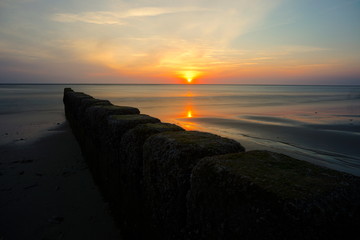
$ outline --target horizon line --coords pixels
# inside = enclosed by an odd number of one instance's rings
[[[320,84],[267,84],[259,84],[253,83],[255,84],[243,83],[193,83],[189,84],[175,83],[0,83],[0,85],[187,85],[185,86],[194,85],[240,85],[261,86],[360,86],[360,83],[352,84]]]

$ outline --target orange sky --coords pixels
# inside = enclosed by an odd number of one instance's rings
[[[291,1],[283,0],[229,0],[167,1],[163,0],[149,1],[142,0],[126,1],[87,1],[67,0],[56,2],[41,0],[4,0],[0,4],[0,83],[33,82],[53,83],[57,82],[78,83],[190,83],[197,84],[210,83],[283,84],[360,84],[360,1],[348,0]]]

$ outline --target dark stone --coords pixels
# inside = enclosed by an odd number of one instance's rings
[[[156,237],[162,239],[175,239],[180,237],[183,233],[184,228],[186,224],[186,195],[190,188],[190,176],[192,169],[202,157],[244,151],[244,148],[236,141],[208,133],[191,131],[185,132],[167,132],[154,135],[147,140],[144,145],[144,179],[145,191],[147,195],[147,207],[150,214],[154,230],[157,235]]]
[[[87,151],[83,153],[86,155],[86,159],[94,175],[96,181],[100,173],[100,159],[104,157],[100,150],[107,152],[112,150],[109,150],[109,141],[111,141],[111,138],[109,138],[109,133],[108,124],[107,120],[110,115],[122,115],[139,114],[140,111],[136,108],[110,105],[92,105],[86,109],[85,113],[86,117],[88,131],[87,132],[87,136],[84,140],[84,147]]]
[[[90,125],[90,121],[87,117],[86,112],[87,108],[91,107],[92,106],[112,106],[112,105],[109,101],[105,100],[101,100],[92,98],[85,98],[80,100],[79,105],[76,112],[76,120],[77,118],[76,124],[73,124],[73,129],[77,135],[78,138],[83,138],[78,140],[82,145],[85,141],[84,140],[89,137],[92,133],[94,128]]]
[[[140,124],[149,123],[159,123],[160,121],[159,119],[143,114],[132,114],[130,115],[112,115],[107,118],[107,131],[111,139],[110,144],[114,146],[114,147],[119,146],[121,138],[124,133]]]
[[[111,101],[105,100],[95,99],[89,98],[85,98],[81,100],[80,105],[78,109],[78,113],[80,113],[79,117],[85,117],[84,115],[87,108],[91,107],[92,106],[114,106],[109,102]]]
[[[131,239],[273,239],[346,239],[360,229],[360,181],[358,177],[326,169],[279,154],[265,151],[254,151],[242,153],[245,149],[237,142],[208,133],[185,131],[176,125],[161,123],[159,119],[143,114],[136,108],[111,105],[109,101],[96,99],[86,94],[74,91],[70,88],[64,88],[64,96],[65,114],[76,137],[98,185],[111,205],[113,214],[119,218],[125,235]],[[64,218],[54,216],[54,223],[61,223]],[[64,171],[62,175],[66,176],[75,172]],[[23,188],[30,189],[39,185],[33,184]],[[24,160],[20,163],[29,163],[34,160]],[[1,189],[1,191],[11,191],[11,189]]]
[[[130,130],[123,135],[120,146],[121,152],[120,168],[121,170],[121,187],[122,191],[121,198],[121,215],[126,219],[127,225],[122,228],[124,234],[127,229],[128,231],[129,239],[143,239],[147,238],[149,229],[147,229],[149,219],[146,218],[147,214],[144,211],[145,198],[144,194],[143,179],[143,144],[145,143],[146,139],[155,134],[172,131],[183,131],[185,130],[176,125],[167,123],[148,123],[146,124],[141,124]],[[138,220],[142,218],[142,222]],[[139,231],[140,228],[143,231]]]
[[[19,162],[23,164],[26,163],[31,163],[35,160],[30,159],[26,159],[28,160],[25,159],[23,160],[22,160]]]
[[[38,185],[37,183],[29,185],[28,185],[22,188],[26,190],[29,189],[39,186]]]
[[[188,201],[188,231],[190,232],[189,239],[319,239],[346,239],[360,227],[360,181],[357,177],[316,166],[284,155],[266,151],[251,151],[249,152],[208,157],[200,161],[192,171],[191,186]]]
[[[119,198],[119,193],[121,192],[120,185],[120,178],[121,164],[120,162],[122,158],[120,154],[121,149],[120,144],[123,134],[140,124],[151,123],[158,123],[161,121],[158,119],[147,115],[141,114],[132,114],[130,115],[112,115],[107,118],[107,122],[105,126],[105,131],[104,138],[101,140],[104,147],[100,149],[102,155],[99,155],[98,168],[103,187],[106,195],[110,198]]]
[[[111,115],[125,115],[138,114],[141,112],[136,108],[124,106],[116,106],[112,105],[100,106],[96,106],[96,105],[90,107],[86,109],[86,115],[90,125],[97,134],[103,132],[104,132],[104,128],[102,126],[106,124],[107,118]]]
[[[86,99],[94,99],[94,98],[86,94],[78,92],[68,91],[64,94],[63,102],[64,100],[65,109],[65,113],[67,118],[70,122],[70,124],[77,123],[74,121],[78,120],[77,117],[77,113],[81,104],[81,100]]]
[[[58,224],[62,223],[64,221],[64,217],[56,216],[52,216],[52,217],[48,219],[48,221],[49,223]]]
[[[70,88],[64,88],[64,95],[70,92],[75,92]]]

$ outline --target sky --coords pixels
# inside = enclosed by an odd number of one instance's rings
[[[190,82],[200,84],[360,84],[360,0],[180,0],[86,0],[0,0],[0,83],[111,83],[180,84]]]

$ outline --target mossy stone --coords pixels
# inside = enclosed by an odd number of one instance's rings
[[[151,116],[143,114],[131,114],[129,115],[110,115],[107,119],[107,130],[112,139],[111,140],[115,145],[120,143],[119,141],[124,133],[140,124],[151,123],[155,123],[160,122],[160,120]]]
[[[141,112],[136,108],[124,106],[108,105],[93,105],[86,109],[85,114],[93,131],[91,132],[91,136],[97,141],[102,139],[101,135],[106,133],[107,122],[107,118],[111,115],[115,115],[126,114],[126,115],[133,114],[138,114]]]
[[[250,151],[248,152],[203,158],[192,171],[191,186],[188,201],[188,230],[191,234],[191,239],[237,239],[241,238],[250,239],[336,239],[360,227],[359,223],[360,195],[360,183],[359,178],[343,173],[321,167],[280,154],[267,151]],[[357,227],[353,226],[357,222]]]
[[[120,189],[122,190],[120,203],[121,207],[121,214],[126,220],[126,227],[125,225],[121,228],[128,231],[131,239],[143,239],[148,238],[150,232],[148,228],[150,224],[148,215],[144,209],[145,201],[143,182],[143,145],[147,138],[155,134],[171,131],[186,131],[177,125],[166,123],[147,123],[138,125],[124,134],[121,140],[119,158],[121,173],[120,172],[121,180],[121,185]]]
[[[314,165],[307,162],[295,159],[285,155],[266,151],[252,151],[245,154],[237,154],[232,156],[228,156],[228,159],[223,158],[219,158],[219,162],[222,166],[227,167],[230,171],[234,171],[234,174],[238,173],[248,177],[249,181],[253,182],[267,191],[271,192],[282,198],[303,199],[319,194],[330,191],[335,188],[349,184],[346,179],[348,175],[343,173]]]
[[[167,132],[154,135],[147,139],[144,145],[144,182],[145,190],[148,200],[148,209],[152,218],[153,229],[159,233],[158,237],[162,237],[165,239],[174,239],[182,231],[185,226],[186,216],[186,197],[187,193],[190,188],[190,177],[192,169],[201,158],[214,155],[244,151],[244,148],[236,141],[208,133],[193,131]]]

